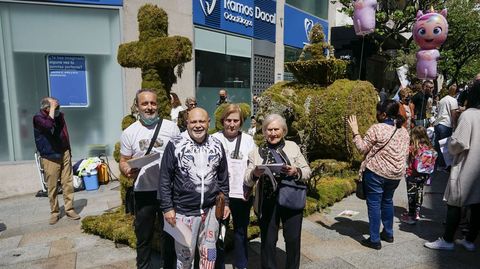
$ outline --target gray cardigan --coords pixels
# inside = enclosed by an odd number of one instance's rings
[[[446,188],[444,198],[450,206],[466,206],[480,203],[480,114],[480,109],[470,108],[461,114],[457,127],[451,138],[449,145],[449,151],[454,157],[451,169],[450,177]]]

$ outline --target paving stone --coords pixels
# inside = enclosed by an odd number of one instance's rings
[[[101,266],[104,265],[108,265],[116,262],[134,259],[136,258],[136,254],[134,250],[130,248],[115,248],[114,243],[106,240],[100,239],[99,244],[95,245],[90,249],[84,249],[77,253],[77,261],[88,261],[88,263],[82,262],[77,263],[76,269],[81,269]],[[105,244],[101,243],[100,241],[105,241]]]
[[[110,264],[102,265],[94,267],[90,267],[89,269],[126,269],[135,268],[136,266],[136,260],[134,259],[130,259],[132,260],[128,260],[117,262]]]
[[[45,242],[51,242],[62,238],[69,237],[81,233],[79,225],[66,225],[58,227],[57,226],[58,223],[54,225],[50,225],[49,229],[35,232],[26,233],[22,239],[19,245],[20,246],[30,245]]]
[[[43,259],[48,257],[49,250],[51,245],[47,243],[42,243],[44,244],[40,244],[22,247],[17,248],[13,249],[0,250],[0,266],[7,265],[37,260],[39,259]]]
[[[70,253],[68,254],[60,255],[47,258],[47,259],[38,262],[45,268],[52,269],[75,269],[76,267],[76,258],[77,254],[75,253]],[[87,261],[82,261],[85,262],[89,262]]]
[[[74,252],[74,241],[71,239],[65,237],[58,240],[52,242],[51,245],[49,256],[50,257],[58,256],[63,255]]]
[[[330,269],[345,269],[356,268],[351,264],[344,260],[340,258],[332,258],[330,259],[318,261],[313,262],[302,265],[301,269],[323,269],[321,268]]]
[[[19,236],[14,236],[0,239],[0,250],[13,249],[17,248],[22,238],[22,235],[17,235]]]
[[[314,262],[340,256],[344,253],[362,253],[366,251],[365,247],[360,244],[359,242],[352,239],[346,238],[342,240],[336,240],[322,241],[320,245],[319,243],[313,245],[307,246],[302,245],[302,254]]]

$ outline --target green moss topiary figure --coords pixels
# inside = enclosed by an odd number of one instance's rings
[[[169,117],[171,108],[169,96],[172,84],[176,82],[176,77],[173,69],[177,66],[178,75],[180,76],[183,68],[183,64],[191,60],[192,56],[192,43],[188,38],[177,36],[168,37],[168,17],[165,11],[155,5],[147,4],[140,8],[138,12],[139,32],[139,41],[135,41],[127,43],[121,44],[118,51],[117,60],[121,66],[129,68],[141,68],[142,72],[142,88],[148,88],[155,89],[157,92],[159,115],[163,117]]]

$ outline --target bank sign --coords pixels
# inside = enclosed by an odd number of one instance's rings
[[[298,48],[303,48],[305,44],[309,44],[308,35],[314,24],[318,23],[322,25],[325,35],[325,40],[328,40],[328,23],[327,21],[303,12],[297,9],[287,5],[285,5],[284,16],[285,16],[284,31],[284,44],[290,46]]]
[[[193,18],[194,24],[227,31],[256,38],[275,42],[276,1],[268,0],[193,0]]]

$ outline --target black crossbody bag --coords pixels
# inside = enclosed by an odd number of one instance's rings
[[[125,197],[125,213],[135,215],[135,199],[134,186],[138,177],[134,179],[132,186],[128,187],[127,186]],[[153,147],[158,136],[159,131],[161,127],[163,120],[164,119],[160,118],[159,122],[158,122],[153,136],[151,140],[148,148],[144,156],[149,155]]]

